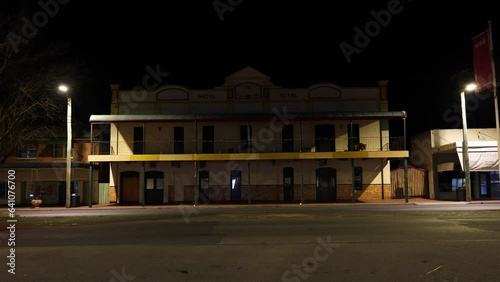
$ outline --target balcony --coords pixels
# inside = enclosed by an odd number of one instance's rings
[[[217,139],[212,141],[188,140],[179,143],[173,140],[148,140],[144,142],[116,141],[92,141],[99,148],[98,152],[93,152],[89,159],[93,161],[132,161],[137,160],[160,161],[183,161],[238,160],[296,159],[318,159],[373,158],[395,158],[408,157],[408,152],[404,146],[404,137],[388,137],[384,138],[374,137],[362,137],[349,149],[349,141],[347,137],[330,140],[318,140],[307,138],[292,140],[251,138],[250,142],[237,139]],[[320,145],[321,149],[316,145]]]

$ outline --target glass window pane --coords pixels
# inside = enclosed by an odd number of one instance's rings
[[[156,179],[156,189],[164,189],[164,180],[163,178],[160,178]]]
[[[149,189],[154,189],[154,179],[150,178],[151,179],[147,179],[147,184],[146,188]]]

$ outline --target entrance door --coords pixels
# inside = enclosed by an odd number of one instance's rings
[[[284,197],[284,201],[293,201],[294,199],[294,172],[293,168],[287,167],[288,168],[283,168],[283,185]]]
[[[149,171],[145,173],[146,183],[145,200],[146,204],[153,205],[158,205],[163,203],[164,193],[164,173],[160,171]]]
[[[199,174],[199,187],[198,185],[199,193],[198,204],[208,204],[209,202],[209,171],[200,171]]]
[[[237,202],[241,201],[241,171],[231,171],[231,181],[230,185],[231,191],[230,197],[232,202]]]
[[[127,171],[121,173],[121,186],[120,193],[121,203],[139,203],[139,184],[140,182],[139,173],[134,171]]]
[[[332,168],[317,168],[316,171],[316,200],[319,202],[331,202],[336,201],[336,170]]]

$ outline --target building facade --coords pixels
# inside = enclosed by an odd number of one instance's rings
[[[63,135],[59,137],[53,137],[42,139],[37,142],[24,145],[20,147],[7,158],[5,163],[0,164],[0,174],[5,175],[13,174],[15,177],[15,194],[11,194],[11,199],[15,195],[15,203],[21,205],[26,205],[30,204],[32,199],[37,198],[42,199],[42,205],[47,206],[65,206],[66,202],[66,136]],[[90,136],[73,137],[72,147],[71,170],[71,187],[70,192],[76,196],[80,204],[89,204],[88,198],[90,178],[88,156],[91,150]],[[0,182],[0,205],[8,203],[9,193],[7,178],[5,177]],[[93,203],[97,202],[98,167],[94,165],[95,170],[92,176],[93,186]]]
[[[463,129],[438,129],[428,131],[412,136],[410,146],[411,150],[410,159],[411,164],[425,169],[428,173],[429,198],[439,200],[465,200],[461,189],[465,189],[465,176],[463,164]],[[471,194],[473,200],[500,199],[500,188],[497,143],[497,132],[495,128],[468,128],[468,147],[469,165],[471,177]]]
[[[93,140],[93,144],[99,144],[99,154],[91,153],[89,160],[94,163],[110,162],[110,200],[119,203],[141,204],[235,202],[327,202],[391,198],[390,175],[390,159],[408,157],[403,136],[393,137],[389,134],[389,119],[405,124],[406,112],[388,112],[387,81],[381,81],[377,87],[342,88],[334,84],[324,83],[302,88],[285,88],[272,84],[269,77],[248,66],[225,78],[225,85],[211,89],[192,89],[176,85],[166,85],[152,91],[124,90],[118,85],[112,85],[111,115],[91,115],[91,129],[110,124],[110,140]]]

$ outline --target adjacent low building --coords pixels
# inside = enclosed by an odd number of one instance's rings
[[[465,189],[465,177],[463,163],[463,129],[438,129],[424,132],[411,137],[411,146],[410,163],[428,171],[429,195],[430,199],[445,200],[465,200],[461,189]],[[500,199],[500,188],[497,143],[497,131],[493,128],[468,128],[468,147],[469,165],[471,177],[471,198],[477,200]]]
[[[11,174],[15,176],[15,190],[13,195],[11,191],[11,198],[15,198],[15,203],[19,205],[30,204],[32,199],[41,198],[44,206],[65,206],[66,202],[66,135],[43,138],[38,141],[21,146],[10,155],[4,163],[0,164],[0,174],[6,176],[0,180],[0,204],[7,204],[9,195],[7,175]],[[71,186],[70,193],[75,196],[72,200],[75,206],[89,203],[89,183],[93,182],[93,203],[98,203],[98,166],[94,165],[94,172],[90,181],[90,165],[87,158],[90,151],[90,135],[73,137],[71,165]]]

